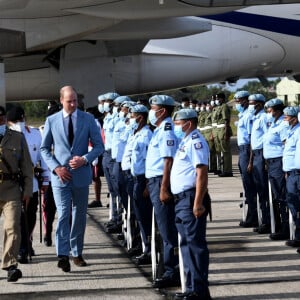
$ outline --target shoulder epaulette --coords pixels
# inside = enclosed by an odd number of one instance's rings
[[[172,130],[172,124],[170,123],[165,123],[164,130],[167,131]]]

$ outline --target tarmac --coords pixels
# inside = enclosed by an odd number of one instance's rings
[[[214,300],[249,300],[270,299],[274,300],[287,299],[300,299],[300,257],[295,248],[286,247],[283,241],[271,241],[267,234],[258,234],[253,232],[251,228],[243,228],[238,225],[242,217],[242,209],[240,208],[242,187],[241,181],[237,166],[237,156],[234,150],[233,159],[233,167],[234,177],[221,178],[215,175],[209,174],[209,190],[212,200],[213,220],[208,222],[207,237],[210,254],[209,278],[211,295]],[[88,209],[87,223],[85,239],[84,257],[88,263],[88,267],[80,268],[71,263],[71,273],[65,273],[58,269],[54,246],[47,247],[39,241],[39,219],[35,231],[33,246],[36,253],[29,264],[19,265],[24,277],[15,283],[8,283],[6,279],[7,272],[0,270],[0,299],[117,299],[171,299],[175,292],[180,291],[180,287],[161,291],[151,288],[151,266],[138,266],[129,257],[115,235],[106,233],[104,223],[108,221],[108,208],[107,187],[102,177],[103,188],[102,195],[103,208]],[[91,185],[89,201],[93,200],[95,196]],[[3,216],[0,220],[1,229],[3,226]],[[2,243],[0,247],[2,252]]]

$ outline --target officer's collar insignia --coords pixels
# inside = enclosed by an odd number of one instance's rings
[[[199,137],[198,133],[194,133],[194,135],[193,133],[191,138],[194,139],[199,138]]]
[[[167,140],[167,146],[174,146],[174,140]]]
[[[202,149],[203,147],[202,143],[200,142],[198,142],[194,144],[195,149]]]
[[[172,130],[172,124],[170,123],[165,123],[164,129],[165,131]]]

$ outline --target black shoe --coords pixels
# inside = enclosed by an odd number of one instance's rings
[[[92,200],[92,202],[88,204],[88,208],[96,208],[103,207],[102,203],[101,202],[101,201],[94,200],[93,202]]]
[[[222,171],[221,170],[217,170],[213,172],[215,173],[213,174],[218,175],[222,173]]]
[[[44,245],[47,247],[51,247],[52,245],[52,241],[51,237],[49,237],[45,236],[43,240],[44,240]]]
[[[58,264],[57,263],[58,268],[60,268],[65,272],[70,272],[71,268],[70,266],[69,257],[65,256],[61,256],[63,257],[59,257]]]
[[[106,228],[106,232],[109,233],[121,233],[122,231],[122,226],[120,225],[116,225],[114,226],[110,226]]]
[[[123,233],[121,233],[117,235],[117,239],[121,241],[125,239],[125,237]]]
[[[17,259],[19,263],[24,264],[28,264],[28,259],[27,254],[19,254]]]
[[[22,278],[22,274],[21,270],[18,269],[14,266],[13,266],[8,269],[7,281],[10,282],[14,282],[18,281],[18,279]]]
[[[144,253],[139,256],[135,257],[135,260],[138,265],[142,265],[151,264],[151,257],[150,253]]]
[[[104,224],[106,228],[110,227],[111,226],[116,226],[116,224],[117,224],[115,220],[112,220],[108,221],[108,222]]]
[[[290,247],[300,247],[300,240],[287,240],[285,244]]]
[[[186,300],[212,300],[211,296],[210,295],[209,290],[208,292],[204,294],[206,295],[195,293],[189,293],[181,299]]]
[[[233,177],[233,173],[231,172],[224,172],[217,175],[220,177]]]
[[[241,221],[239,224],[239,226],[246,228],[257,227],[258,225],[259,224],[245,221]]]
[[[273,240],[285,240],[289,239],[289,234],[285,234],[280,232],[276,233],[271,233],[269,236],[270,239]]]
[[[258,227],[253,229],[253,231],[258,233],[261,234],[266,234],[271,232],[271,230],[270,225],[262,224]],[[257,231],[254,230],[258,229],[257,230]]]
[[[158,278],[153,281],[152,286],[154,288],[159,288],[176,287],[180,286],[181,284],[180,280],[176,278],[176,279],[172,277],[161,277],[163,278]]]
[[[130,248],[128,251],[128,255],[131,257],[141,255],[142,251],[142,247],[138,246],[136,247]]]
[[[298,252],[300,255],[300,248],[298,248],[297,250],[297,254]]]
[[[174,300],[182,300],[191,293],[185,292],[182,293],[176,293],[174,297]]]

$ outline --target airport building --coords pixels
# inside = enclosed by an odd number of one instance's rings
[[[288,77],[284,77],[277,85],[276,88],[276,92],[279,99],[283,100],[285,105],[293,106],[298,105],[300,105],[300,83],[299,83],[294,80],[288,78]]]

